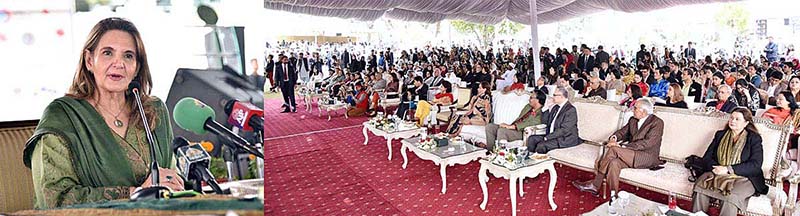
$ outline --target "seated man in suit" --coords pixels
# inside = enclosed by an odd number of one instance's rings
[[[534,135],[528,138],[527,147],[529,151],[544,154],[551,150],[559,148],[564,148],[576,146],[582,142],[579,136],[577,124],[578,118],[576,108],[568,102],[569,91],[564,87],[558,87],[553,94],[553,101],[555,105],[547,111],[542,113],[542,122],[547,123],[547,132],[546,136]]]
[[[488,124],[485,128],[486,137],[487,141],[486,146],[489,151],[492,151],[495,145],[495,141],[499,139],[509,141],[522,140],[525,127],[534,126],[540,124],[542,113],[541,109],[546,101],[547,95],[540,90],[536,90],[530,95],[529,102],[522,110],[520,114],[512,124],[502,124],[498,125],[493,123]]]
[[[735,97],[732,97],[732,87],[724,84],[719,87],[716,101],[711,101],[706,104],[707,107],[713,107],[720,112],[731,113],[738,105],[737,101],[736,101]]]
[[[634,116],[630,118],[627,124],[612,135],[609,139],[606,145],[607,149],[596,163],[595,168],[596,175],[594,179],[585,182],[573,181],[572,184],[582,191],[598,196],[598,189],[605,178],[613,194],[619,191],[619,176],[622,169],[628,168],[641,169],[654,167],[661,164],[659,157],[664,125],[663,121],[658,117],[653,114],[653,104],[649,99],[643,98],[639,98],[635,104],[633,112]]]

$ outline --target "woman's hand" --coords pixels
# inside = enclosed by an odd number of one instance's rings
[[[167,187],[174,191],[184,191],[184,183],[180,176],[172,169],[165,169],[159,167],[159,185]],[[141,186],[143,188],[152,186],[152,174],[147,176],[147,178]]]
[[[717,175],[724,175],[729,174],[728,171],[727,167],[723,166],[713,166],[713,168],[712,172]]]

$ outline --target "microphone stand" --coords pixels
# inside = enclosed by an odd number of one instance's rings
[[[150,154],[152,161],[150,169],[151,169],[151,186],[146,188],[142,188],[134,192],[130,197],[131,201],[167,199],[171,193],[170,189],[164,186],[161,186],[159,182],[159,167],[155,148],[157,147],[154,139],[148,124],[148,122],[144,112],[139,93],[138,87],[133,87],[132,92],[135,97],[135,101],[141,116],[148,143],[150,146]]]
[[[256,176],[259,178],[263,179],[264,177],[264,159],[262,158],[258,158],[257,156],[256,161],[256,167],[257,172]],[[256,144],[255,144],[257,149],[261,152],[263,152],[263,131],[256,131],[255,130],[254,135],[257,141],[258,140]]]

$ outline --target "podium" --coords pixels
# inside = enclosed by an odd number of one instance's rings
[[[73,205],[55,209],[43,210],[26,210],[15,212],[12,215],[224,215],[229,212],[233,212],[238,215],[245,215],[264,216],[263,189],[263,179],[255,179],[251,180],[236,181],[219,184],[223,190],[229,189],[233,195],[220,195],[212,194],[186,198],[179,198],[160,200],[152,200],[132,202],[127,199],[123,199]],[[261,189],[258,188],[260,184]]]

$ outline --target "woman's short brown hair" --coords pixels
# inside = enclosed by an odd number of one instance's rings
[[[68,91],[67,96],[77,99],[86,99],[96,97],[97,91],[97,83],[93,76],[93,72],[86,67],[86,61],[85,52],[94,52],[102,36],[109,31],[114,30],[118,30],[126,32],[130,34],[134,41],[136,61],[137,61],[136,75],[133,80],[140,83],[140,93],[143,100],[143,104],[150,127],[155,127],[155,122],[157,122],[157,117],[154,106],[151,102],[156,99],[149,97],[152,86],[152,81],[143,41],[137,28],[129,21],[125,19],[116,17],[110,17],[100,21],[92,28],[84,45],[81,51],[79,62],[73,81]],[[127,91],[125,94],[126,105],[131,111],[130,118],[134,125],[143,128],[140,115],[136,110],[135,98]]]

